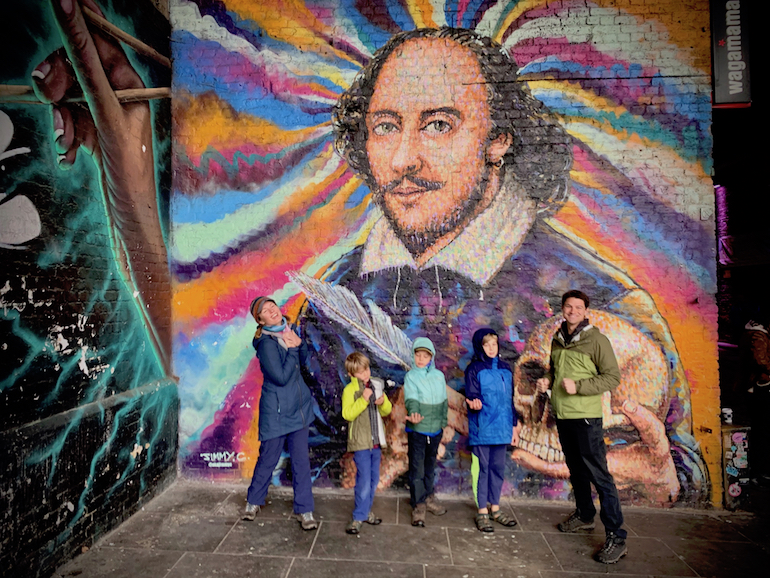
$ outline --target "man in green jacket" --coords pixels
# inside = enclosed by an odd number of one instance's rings
[[[591,493],[591,482],[595,487],[599,497],[601,509],[600,517],[605,527],[606,542],[597,555],[597,560],[607,564],[618,562],[627,552],[626,540],[627,532],[622,528],[623,518],[618,493],[612,476],[608,470],[602,420],[602,393],[611,391],[620,384],[621,374],[610,342],[597,328],[590,325],[588,317],[589,297],[579,290],[570,290],[562,296],[562,310],[564,321],[552,340],[550,374],[538,380],[537,387],[539,392],[550,396],[556,415],[556,423],[576,502],[576,510],[557,527],[563,532],[575,532],[595,529],[594,517],[596,512]]]

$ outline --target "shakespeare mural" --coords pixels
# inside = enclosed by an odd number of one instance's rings
[[[257,295],[273,295],[296,320],[313,353],[306,373],[317,403],[311,451],[316,484],[352,486],[354,466],[344,453],[346,432],[340,406],[346,354],[357,349],[372,357],[372,373],[386,379],[394,409],[387,426],[390,448],[383,454],[382,487],[403,485],[407,464],[402,385],[414,338],[428,336],[436,346],[436,365],[447,378],[451,418],[442,438],[439,492],[470,492],[463,372],[472,355],[474,330],[489,325],[500,335],[501,355],[515,367],[515,405],[524,423],[519,444],[511,450],[506,489],[514,495],[567,498],[568,477],[549,407],[535,393],[535,382],[547,369],[550,340],[558,324],[561,293],[577,287],[592,294],[591,321],[610,337],[621,365],[622,386],[604,401],[610,466],[626,501],[705,504],[711,499],[711,477],[696,405],[715,405],[718,394],[709,356],[715,352],[714,266],[712,244],[709,113],[708,46],[678,47],[684,32],[649,23],[625,3],[544,2],[382,3],[273,3],[267,7],[245,2],[176,2],[173,9],[177,146],[172,207],[176,320],[175,362],[182,382],[182,468],[191,475],[249,475],[254,463],[261,377],[250,343],[249,301]],[[619,45],[608,39],[623,30],[646,41]]]

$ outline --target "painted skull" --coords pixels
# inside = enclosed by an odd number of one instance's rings
[[[608,453],[640,443],[639,433],[620,410],[624,401],[629,400],[645,407],[663,423],[669,407],[669,369],[663,352],[654,342],[628,323],[607,312],[590,310],[590,321],[611,341],[621,372],[621,383],[616,389],[603,395],[603,424],[606,438],[610,441]],[[555,423],[555,414],[547,396],[537,394],[536,381],[547,373],[550,363],[551,340],[563,320],[560,315],[540,324],[532,334],[514,369],[515,392],[514,397],[515,406],[523,422],[518,449],[514,453],[513,459],[529,468],[554,477],[568,477]],[[609,459],[611,474],[613,461]]]

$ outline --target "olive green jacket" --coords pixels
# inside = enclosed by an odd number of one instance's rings
[[[567,345],[559,329],[552,340],[550,377],[552,385],[551,401],[558,419],[602,418],[602,393],[614,390],[619,384],[622,377],[610,341],[597,328],[587,324]],[[577,394],[572,395],[567,393],[562,384],[565,377],[575,381]]]
[[[347,451],[352,452],[374,448],[373,444],[370,418],[368,408],[370,403],[363,397],[364,385],[357,378],[352,377],[350,383],[344,388],[342,398],[342,417],[349,422]],[[383,397],[383,403],[377,407],[377,412],[379,444],[382,449],[386,446],[386,440],[384,422],[382,418],[390,414],[393,406],[387,395],[384,394],[384,383],[381,379],[372,377],[370,381],[374,392],[374,398]]]

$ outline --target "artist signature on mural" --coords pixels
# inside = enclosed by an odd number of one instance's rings
[[[224,451],[223,452],[205,453],[200,453],[199,455],[202,460],[207,463],[207,467],[212,468],[230,468],[240,462],[246,461],[246,456],[244,452]]]

